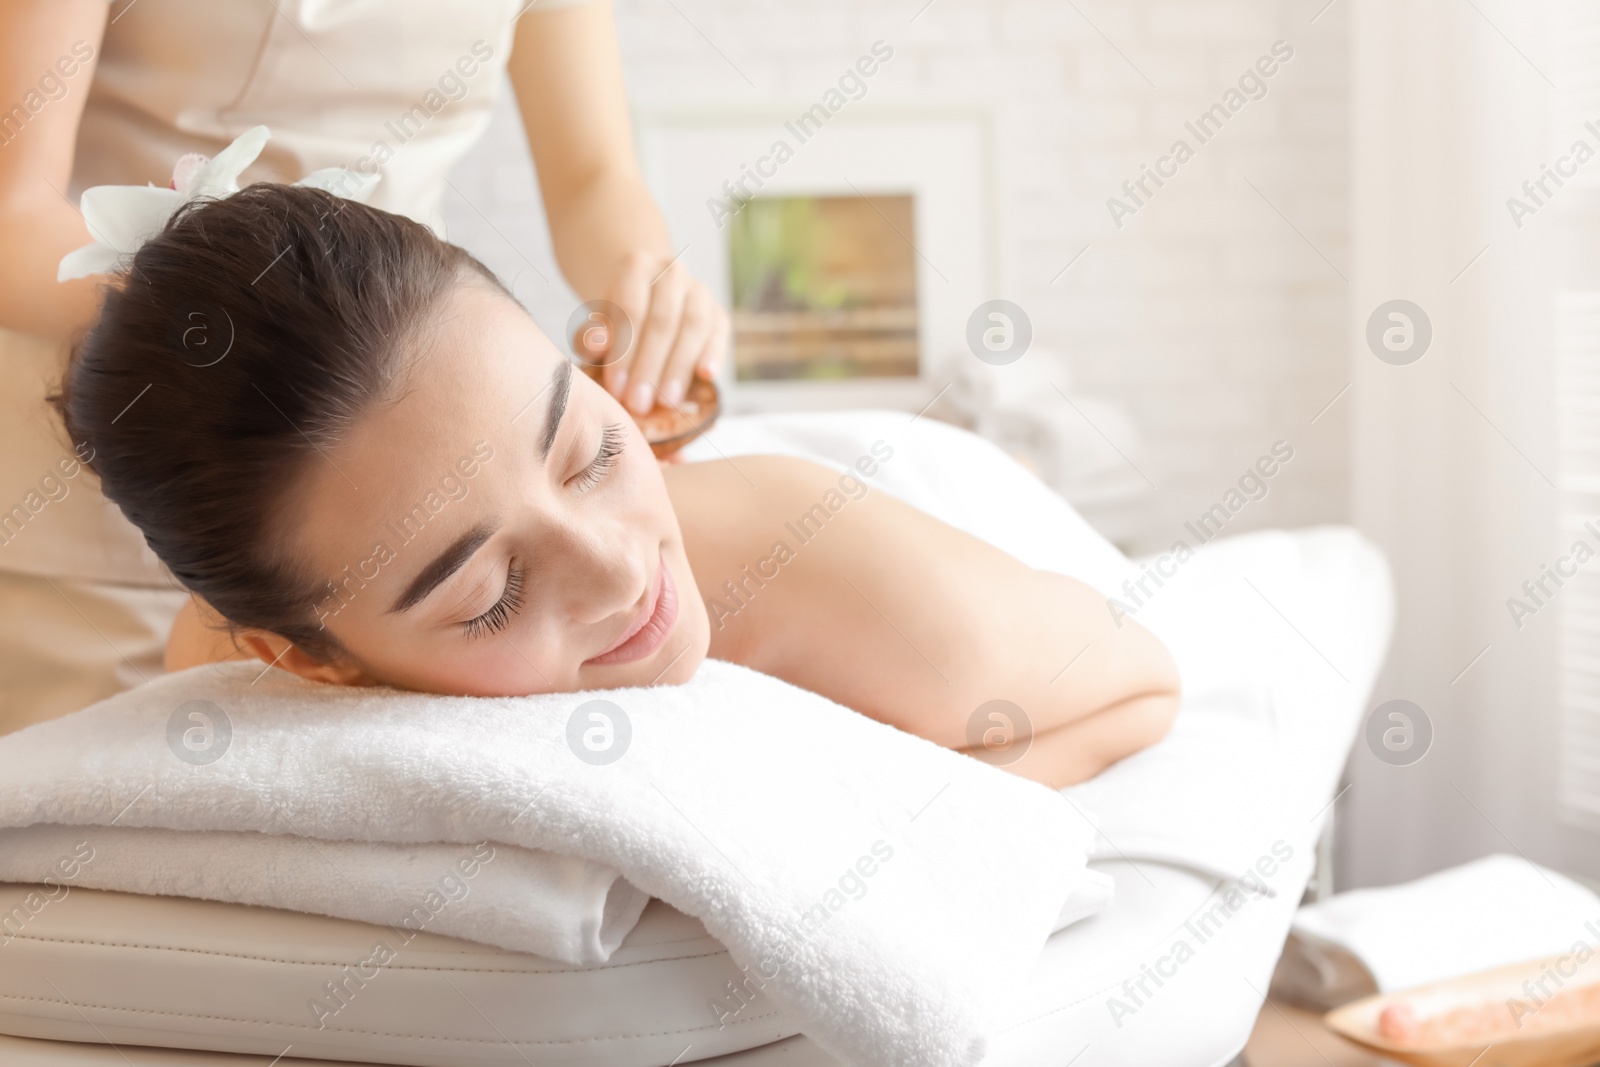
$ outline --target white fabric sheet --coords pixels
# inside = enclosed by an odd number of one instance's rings
[[[1267,532],[1219,541],[1186,567],[1185,585],[1174,585],[1161,630],[1187,667],[1200,660],[1219,677],[1216,699],[1187,702],[1173,733],[1156,747],[1102,775],[1095,799],[1128,807],[1100,812],[1102,837],[1094,868],[1116,878],[1116,894],[1102,914],[1053,936],[1023,993],[994,1037],[984,1067],[1026,1067],[1069,1063],[1074,1067],[1221,1067],[1232,1062],[1249,1037],[1315,858],[1315,845],[1333,805],[1341,769],[1362,722],[1393,625],[1393,593],[1383,557],[1353,530],[1324,528],[1292,534]],[[836,1067],[836,1062],[803,1036],[705,1062],[716,1067]],[[1229,702],[1219,681],[1235,671],[1244,697],[1255,692],[1253,678],[1268,686],[1263,701]],[[1260,732],[1238,759],[1224,739],[1233,731],[1246,738]],[[1167,827],[1191,825],[1202,844],[1195,848]],[[1241,819],[1240,829],[1207,825],[1211,819]],[[1283,615],[1264,604],[1244,579],[1271,598]],[[1245,886],[1245,872],[1252,872],[1265,891]]]

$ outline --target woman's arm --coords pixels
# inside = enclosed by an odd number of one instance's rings
[[[1114,620],[1101,594],[1073,578],[1032,569],[1009,555],[896,499],[862,478],[841,486],[840,474],[801,459],[739,456],[736,471],[725,461],[681,467],[669,480],[699,586],[712,613],[712,655],[736,660],[951,748],[973,750],[973,732],[1020,727],[979,711],[989,701],[1006,700],[1020,707],[1031,725],[1032,739],[999,752],[973,752],[1020,774],[1058,787],[1090,776],[1163,737],[1177,711],[1180,687],[1174,660],[1160,640],[1130,619]]]
[[[0,5],[0,233],[5,235],[5,255],[0,257],[0,326],[51,339],[66,339],[91,319],[98,305],[97,288],[105,279],[91,277],[58,284],[56,277],[60,258],[92,240],[76,207],[66,196],[74,159],[78,127],[98,58],[109,7],[106,0],[10,0]],[[74,54],[74,42],[94,52],[86,61]]]
[[[633,151],[626,97],[610,4],[604,0],[568,8],[525,13],[518,22],[508,69],[536,167],[556,256],[565,277],[584,300],[609,299],[629,316],[635,337],[631,355],[607,368],[604,385],[641,415],[654,405],[658,386],[669,404],[677,404],[693,373],[711,376],[726,350],[729,318],[707,289],[678,261],[662,218],[643,181]]]

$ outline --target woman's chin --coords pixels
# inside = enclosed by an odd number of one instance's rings
[[[661,685],[679,685],[688,682],[696,673],[701,665],[707,657],[708,647],[708,638],[702,638],[697,641],[675,661],[671,665],[654,684]]]

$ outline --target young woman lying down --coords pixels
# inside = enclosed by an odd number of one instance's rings
[[[87,444],[103,487],[194,598],[170,636],[169,669],[249,655],[314,681],[472,695],[513,695],[686,682],[706,656],[742,663],[948,747],[967,748],[969,720],[982,703],[1004,698],[1024,708],[1034,736],[1008,770],[1056,786],[1080,781],[1163,737],[1179,707],[1178,673],[1164,645],[1130,619],[1118,626],[1090,586],[1036,569],[879,491],[854,498],[756,590],[744,569],[771,556],[789,521],[853,482],[815,463],[772,455],[663,466],[619,402],[569,362],[480,261],[413,221],[314,189],[258,183],[226,198],[183,206],[108,289],[98,320],[75,351],[57,403],[73,441]],[[736,613],[713,606],[731,579],[752,591]]]

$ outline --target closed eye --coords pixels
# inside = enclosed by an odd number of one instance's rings
[[[467,636],[472,638],[501,631],[508,623],[511,615],[517,612],[523,604],[523,570],[513,561],[508,571],[504,590],[499,600],[484,613],[461,624]]]
[[[594,458],[586,468],[569,482],[579,494],[586,492],[599,483],[614,465],[625,447],[626,434],[621,423],[613,423],[605,426],[602,431],[600,445]]]

